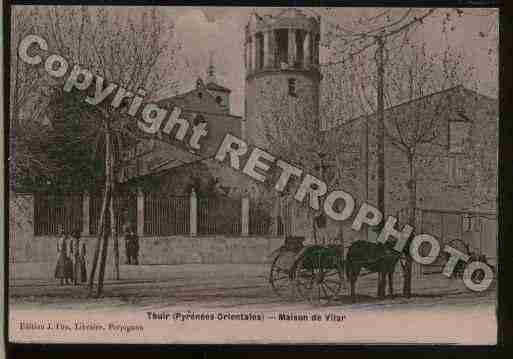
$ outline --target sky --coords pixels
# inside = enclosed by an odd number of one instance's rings
[[[180,92],[189,90],[193,87],[198,76],[205,77],[210,55],[212,53],[218,82],[232,90],[231,98],[232,114],[243,115],[244,109],[244,75],[243,48],[244,28],[252,11],[255,11],[261,15],[282,10],[277,8],[195,7],[174,7],[165,9],[165,14],[174,20],[177,38],[182,45],[176,77],[181,83]],[[450,25],[453,29],[445,36],[442,32],[442,22],[445,15],[442,11],[428,19],[412,36],[416,40],[426,42],[428,51],[435,53],[442,51],[449,45],[459,50],[463,56],[464,63],[475,68],[475,79],[474,88],[485,95],[497,97],[498,87],[498,68],[497,64],[498,42],[498,12],[492,9],[466,9],[462,17],[452,16]],[[321,15],[321,38],[330,27],[330,24],[339,24],[345,28],[359,30],[355,20],[360,15],[370,16],[381,13],[384,9],[352,8],[340,8],[328,10],[322,8],[302,9],[307,13]],[[328,48],[320,47],[320,63],[330,60]],[[487,35],[482,37],[479,33]]]

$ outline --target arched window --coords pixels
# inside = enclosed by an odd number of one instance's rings
[[[314,44],[313,54],[314,54],[313,62],[311,63],[318,64],[319,64],[319,53],[320,39],[320,35],[318,34],[316,34]]]
[[[301,30],[296,30],[296,57],[297,55],[296,62],[296,66],[298,67],[302,67],[304,63],[304,49],[303,45],[305,38],[305,31]]]
[[[288,29],[278,29],[280,30],[276,30],[276,42],[277,56],[275,57],[277,62],[277,67],[281,67],[281,63],[287,64],[288,62]]]

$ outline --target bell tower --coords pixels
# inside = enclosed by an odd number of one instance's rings
[[[256,14],[251,15],[245,30],[245,127],[243,132],[247,141],[261,147],[269,146],[267,134],[273,121],[283,121],[292,127],[301,126],[319,129],[319,91],[321,77],[319,67],[320,18],[307,15],[298,9],[287,9],[273,16],[260,16]]]
[[[206,85],[206,89],[214,96],[216,102],[223,110],[225,112],[229,114],[230,112],[230,96],[231,90],[219,84],[216,76],[214,62],[214,53],[212,50],[209,54],[209,65],[207,69]]]

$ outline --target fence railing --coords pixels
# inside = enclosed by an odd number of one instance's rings
[[[58,233],[60,225],[64,226],[64,230],[68,233],[73,230],[82,228],[82,220],[83,216],[82,209],[82,194],[36,194],[34,206],[34,231],[35,235],[54,235]]]
[[[249,235],[268,235],[272,233],[272,227],[273,223],[272,218],[267,211],[254,205],[249,207]]]
[[[123,226],[127,223],[133,223],[135,226],[137,208],[136,199],[136,194],[124,193],[115,197],[114,206],[117,219],[116,220],[116,230],[119,235],[123,232]],[[90,220],[89,225],[89,232],[92,236],[98,234],[98,227],[103,201],[103,193],[95,193],[90,196],[89,215]],[[107,212],[106,221],[107,228],[110,230],[110,212]]]
[[[135,226],[140,236],[198,235],[261,235],[283,235],[287,230],[284,224],[287,219],[280,216],[276,218],[267,210],[256,203],[250,203],[249,198],[240,198],[236,199],[222,196],[202,197],[192,194],[188,196],[174,196],[163,193],[147,192],[127,192],[116,194],[114,204],[116,216],[116,229],[119,236],[125,232],[126,223]],[[103,192],[74,195],[38,195],[35,199],[35,235],[57,234],[59,224],[63,224],[68,234],[71,230],[80,229],[83,235],[97,235],[103,200]],[[110,211],[108,209],[105,221],[110,232]]]
[[[144,199],[144,234],[158,236],[186,234],[190,234],[190,200],[188,196],[168,196],[160,194],[148,193]]]
[[[216,197],[212,198],[198,198],[198,234],[213,234],[236,235],[240,235],[242,232],[241,220],[242,218],[241,201],[229,198],[221,197]]]

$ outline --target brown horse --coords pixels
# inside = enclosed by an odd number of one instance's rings
[[[346,276],[350,282],[351,292],[351,298],[355,301],[355,285],[362,268],[372,272],[378,272],[378,298],[384,299],[385,295],[386,280],[388,276],[389,288],[389,295],[393,295],[393,275],[397,263],[401,256],[400,252],[393,250],[393,243],[376,243],[363,240],[357,240],[349,247],[346,258],[345,265]]]

